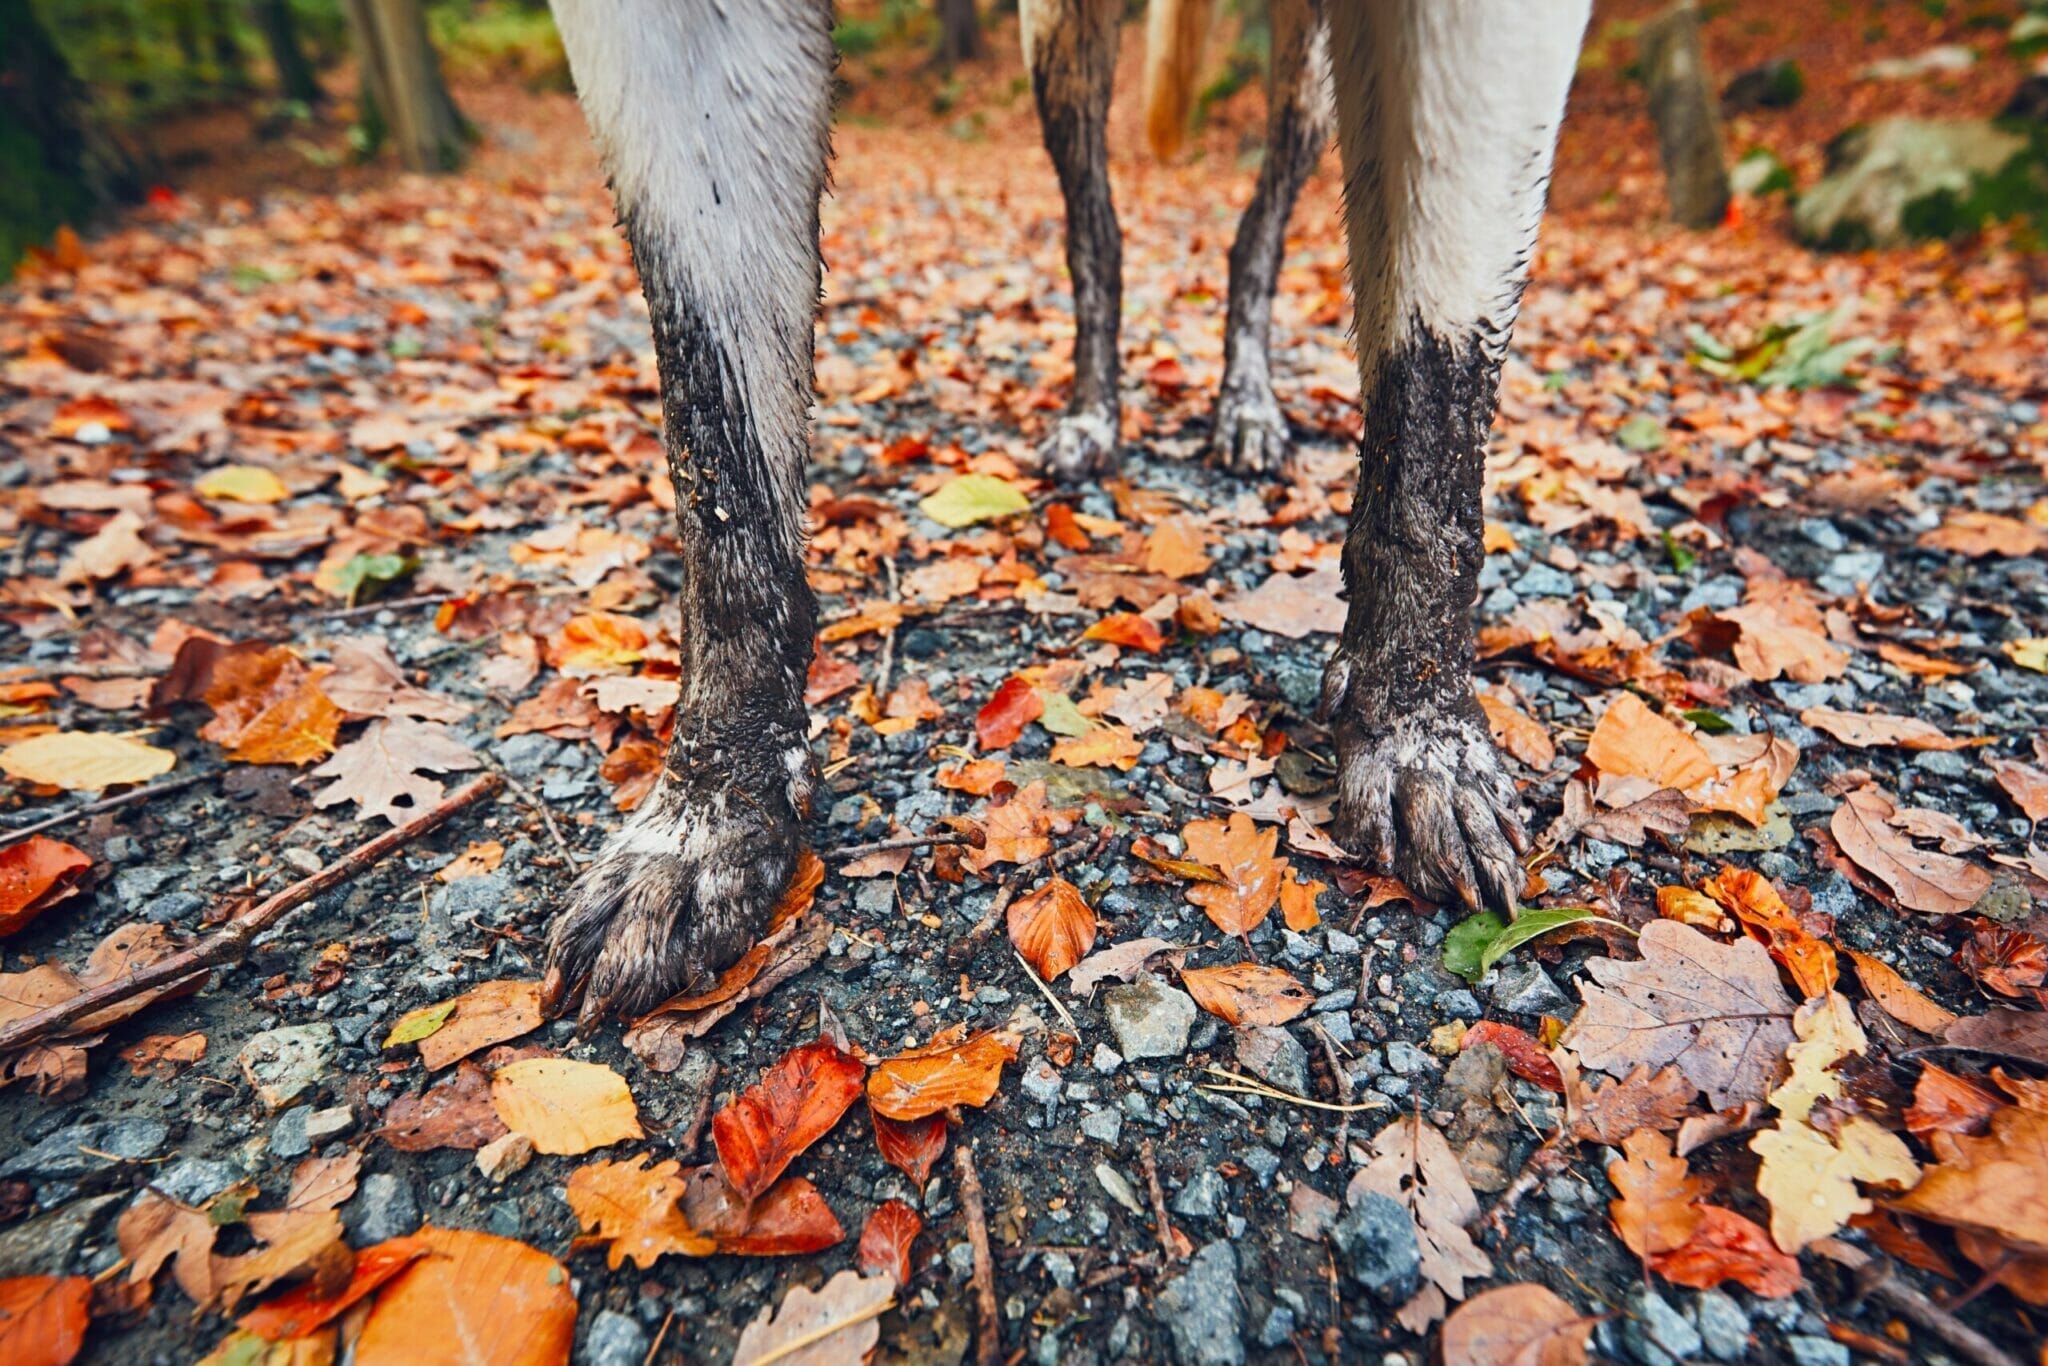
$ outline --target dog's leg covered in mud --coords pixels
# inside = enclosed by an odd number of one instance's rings
[[[1119,428],[1119,329],[1121,306],[1121,236],[1110,192],[1106,130],[1117,52],[1118,0],[1021,0],[1022,39],[1046,146],[1052,159],[1066,205],[1066,253],[1076,313],[1075,374],[1070,402],[1041,451],[1054,475],[1071,481],[1108,469],[1114,460]]]
[[[1379,0],[1330,6],[1329,21],[1365,421],[1359,482],[1342,560],[1350,610],[1340,643],[1326,669],[1322,706],[1336,736],[1340,770],[1336,837],[1354,851],[1380,860],[1423,896],[1509,912],[1521,892],[1519,803],[1472,693],[1472,614],[1481,562],[1483,454],[1496,404],[1499,370],[1528,273],[1558,129],[1588,8],[1584,0]]]
[[[813,323],[820,287],[818,207],[829,150],[831,11],[825,0],[556,0],[555,12],[584,109],[610,179],[651,312],[682,555],[683,675],[673,741],[661,782],[577,882],[552,930],[543,996],[552,1014],[580,1005],[586,1023],[609,1013],[638,1013],[727,966],[758,938],[793,871],[813,777],[801,695],[814,642],[815,604],[804,575],[802,522],[813,376]]]
[[[1272,310],[1288,224],[1300,191],[1326,147],[1332,132],[1324,0],[1272,0],[1272,50],[1266,149],[1254,193],[1241,219],[1229,256],[1229,294],[1225,341],[1225,371],[1216,406],[1211,453],[1224,467],[1247,474],[1280,470],[1291,452],[1287,424],[1273,391],[1269,364]]]

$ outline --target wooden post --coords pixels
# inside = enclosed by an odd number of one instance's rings
[[[1687,227],[1709,228],[1722,222],[1731,195],[1713,85],[1701,50],[1699,10],[1692,0],[1683,0],[1644,28],[1638,43],[1652,118],[1656,127],[1672,218]]]

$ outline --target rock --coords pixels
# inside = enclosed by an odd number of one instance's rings
[[[1060,1096],[1063,1081],[1060,1074],[1047,1060],[1040,1059],[1024,1070],[1020,1084],[1023,1091],[1029,1098],[1047,1107],[1055,1106]]]
[[[140,908],[143,919],[156,924],[169,924],[191,917],[204,910],[209,904],[204,898],[188,891],[173,891],[150,899]]]
[[[1275,1306],[1270,1309],[1259,1335],[1260,1346],[1271,1348],[1279,1347],[1290,1340],[1296,1328],[1296,1315],[1292,1309],[1284,1306]]]
[[[1270,1186],[1274,1177],[1277,1173],[1281,1162],[1280,1156],[1269,1148],[1256,1145],[1245,1150],[1240,1157],[1244,1165],[1252,1173],[1262,1186]]]
[[[525,1168],[534,1154],[533,1142],[523,1134],[507,1133],[483,1145],[476,1153],[476,1165],[485,1178],[497,1183],[501,1183]]]
[[[1981,180],[1996,174],[2026,148],[2024,139],[1985,120],[1939,121],[1892,117],[1854,128],[1835,139],[1828,149],[1827,175],[1801,195],[1793,214],[1795,234],[1806,244],[1832,250],[1859,250],[1920,237],[1945,237],[1957,230],[1962,203]]]
[[[1194,1002],[1185,992],[1149,978],[1136,983],[1115,986],[1104,992],[1104,1012],[1122,1055],[1126,1060],[1179,1057],[1187,1050],[1189,1033],[1198,1012]]]
[[[1104,1075],[1112,1074],[1123,1064],[1124,1058],[1105,1043],[1097,1043],[1089,1064],[1097,1072]]]
[[[363,1179],[356,1195],[345,1207],[344,1219],[353,1245],[360,1246],[414,1233],[420,1225],[421,1217],[412,1185],[400,1176],[387,1173],[375,1173]]]
[[[610,1309],[603,1309],[594,1317],[581,1352],[576,1356],[577,1366],[640,1366],[649,1351],[649,1338],[644,1328],[629,1315]]]
[[[1298,1182],[1289,1196],[1289,1228],[1295,1235],[1318,1242],[1327,1235],[1336,1218],[1339,1206],[1335,1200],[1305,1182]]]
[[[1114,1146],[1119,1142],[1123,1118],[1121,1112],[1112,1106],[1106,1106],[1089,1113],[1082,1118],[1079,1125],[1080,1132],[1085,1136],[1109,1146]]]
[[[556,755],[561,748],[561,742],[541,733],[528,733],[506,739],[493,747],[493,753],[502,767],[514,776],[522,779],[537,777],[554,762]]]
[[[1245,1360],[1239,1306],[1238,1272],[1235,1251],[1229,1242],[1217,1241],[1202,1247],[1191,1260],[1186,1271],[1157,1294],[1156,1312],[1171,1336],[1176,1359],[1184,1366],[1237,1366]]]
[[[1502,1011],[1531,1015],[1568,1013],[1571,1003],[1539,963],[1530,961],[1505,965],[1499,968],[1490,991],[1495,1006]]]
[[[0,1231],[0,1277],[66,1274],[80,1245],[110,1206],[126,1201],[127,1193],[122,1191],[70,1202],[58,1209]]]
[[[1401,1039],[1386,1044],[1384,1052],[1388,1069],[1397,1075],[1406,1077],[1426,1074],[1436,1066],[1428,1054],[1412,1043]]]
[[[305,1156],[312,1148],[307,1133],[307,1120],[309,1112],[303,1107],[294,1107],[283,1114],[274,1126],[270,1140],[270,1152],[278,1158],[297,1158]]]
[[[1235,1057],[1241,1069],[1276,1087],[1299,1096],[1307,1096],[1309,1083],[1309,1057],[1303,1045],[1286,1029],[1272,1026],[1246,1026],[1235,1030]]]
[[[112,887],[115,895],[125,910],[133,910],[180,876],[178,868],[154,866],[124,867],[113,876]]]
[[[1715,98],[1700,41],[1700,17],[1697,5],[1682,1],[1642,28],[1637,45],[1651,113],[1657,132],[1672,218],[1682,225],[1699,229],[1718,225],[1726,212],[1730,191]]]
[[[1701,1336],[1682,1314],[1655,1292],[1638,1286],[1627,1299],[1627,1315],[1621,1328],[1622,1340],[1633,1357],[1645,1366],[1675,1366],[1703,1349]]]
[[[192,1158],[183,1158],[163,1168],[151,1181],[150,1188],[169,1198],[188,1205],[201,1205],[234,1184],[242,1176],[238,1169],[226,1162]]]
[[[74,1180],[109,1167],[109,1159],[143,1160],[157,1155],[170,1136],[166,1124],[152,1119],[132,1118],[113,1121],[97,1121],[66,1126],[0,1165],[0,1177],[34,1177],[59,1180]]]
[[[1723,115],[1733,115],[1763,109],[1784,109],[1795,105],[1804,93],[1803,71],[1797,62],[1789,59],[1779,59],[1746,69],[1732,78],[1722,92],[1720,105]]]
[[[1108,1163],[1098,1163],[1094,1169],[1094,1173],[1103,1190],[1113,1199],[1131,1213],[1142,1215],[1146,1212],[1136,1191],[1128,1179]]]
[[[1795,1366],[1851,1366],[1852,1358],[1848,1348],[1830,1338],[1814,1335],[1791,1335],[1784,1340]]]
[[[1701,1292],[1697,1304],[1695,1317],[1705,1351],[1718,1361],[1734,1363],[1745,1360],[1750,1350],[1750,1326],[1748,1317],[1733,1297],[1718,1289]]]
[[[305,1119],[305,1131],[310,1145],[316,1149],[330,1140],[346,1134],[354,1125],[354,1116],[350,1105],[344,1104],[310,1112]]]
[[[267,1110],[273,1113],[297,1102],[312,1090],[331,1062],[337,1043],[334,1026],[324,1023],[280,1027],[258,1034],[247,1041],[237,1055],[241,1069]]]
[[[1228,1187],[1219,1172],[1206,1167],[1197,1171],[1177,1194],[1171,1206],[1173,1212],[1189,1218],[1218,1218]]]
[[[1330,1228],[1330,1236],[1337,1245],[1348,1276],[1389,1306],[1404,1304],[1420,1287],[1420,1251],[1414,1224],[1407,1210],[1388,1196],[1375,1191],[1361,1192],[1348,1211]]]

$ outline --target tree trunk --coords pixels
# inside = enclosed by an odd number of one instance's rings
[[[1726,211],[1730,192],[1713,84],[1702,53],[1699,34],[1700,14],[1691,0],[1684,0],[1643,29],[1640,38],[1640,55],[1666,179],[1672,218],[1687,227],[1706,228],[1720,223]]]
[[[28,0],[0,0],[0,278],[28,247],[44,243],[59,226],[82,223],[98,206],[139,195],[144,173],[133,155],[103,127],[87,91],[76,79]]]
[[[324,94],[301,44],[296,21],[288,0],[255,0],[255,17],[263,32],[273,62],[282,98],[309,106],[318,106],[324,99]]]
[[[412,171],[441,172],[456,169],[463,157],[470,130],[448,94],[436,54],[428,38],[421,0],[344,0],[363,81],[364,122],[374,145],[388,135],[395,146],[402,165]]]
[[[231,92],[245,92],[251,87],[246,56],[236,35],[234,22],[227,0],[206,0],[206,18],[217,85]]]
[[[934,0],[939,32],[935,58],[940,65],[949,67],[957,62],[981,60],[988,54],[975,0]]]

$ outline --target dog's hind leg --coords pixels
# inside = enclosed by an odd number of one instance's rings
[[[832,17],[827,0],[555,0],[555,13],[581,100],[608,174],[651,314],[682,561],[683,665],[673,740],[659,784],[576,883],[552,929],[543,995],[551,1014],[581,1005],[584,1020],[643,1011],[729,965],[759,936],[794,870],[813,775],[801,695],[814,642],[815,605],[805,577],[802,528],[820,274],[818,206],[828,160]]]
[[[1241,219],[1229,256],[1229,293],[1225,340],[1225,371],[1216,406],[1210,452],[1225,467],[1249,474],[1281,469],[1290,454],[1289,428],[1273,392],[1270,369],[1270,340],[1272,309],[1288,224],[1301,189],[1330,139],[1332,128],[1324,0],[1274,0],[1270,7],[1272,42],[1266,150],[1253,195]]]
[[[1121,235],[1111,197],[1105,129],[1117,54],[1118,0],[1021,0],[1022,38],[1045,143],[1053,162],[1066,206],[1066,253],[1076,314],[1075,373],[1069,405],[1041,450],[1047,465],[1059,478],[1074,479],[1107,469],[1113,461],[1119,432],[1119,329],[1121,306]]]
[[[1588,10],[1587,0],[1376,0],[1330,6],[1330,34],[1365,421],[1360,475],[1342,561],[1349,602],[1346,626],[1325,674],[1323,708],[1336,736],[1340,772],[1336,837],[1355,851],[1378,858],[1425,897],[1511,912],[1520,893],[1518,796],[1498,757],[1472,690],[1473,612],[1481,563],[1483,455],[1496,405],[1499,371],[1529,269],[1559,126]]]

